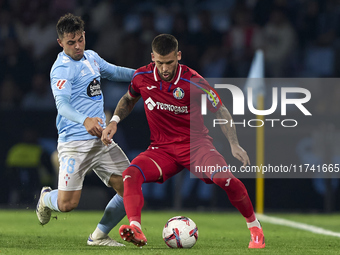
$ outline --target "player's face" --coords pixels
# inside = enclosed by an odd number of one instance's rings
[[[57,39],[60,46],[63,47],[65,53],[73,59],[76,60],[80,60],[83,56],[85,48],[85,33],[84,31],[80,31],[75,33],[69,33],[67,34],[65,33],[62,39]]]
[[[154,61],[159,74],[162,80],[169,82],[175,77],[176,72],[178,64],[178,62],[181,58],[181,51],[173,51],[167,55],[163,56],[155,52],[151,52],[152,61]]]

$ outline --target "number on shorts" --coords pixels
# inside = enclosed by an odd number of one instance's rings
[[[66,167],[66,171],[71,174],[72,173],[73,173],[75,169],[74,170],[75,164],[75,159],[73,158],[69,158],[67,162],[67,165],[66,163],[66,159],[64,158],[62,158],[62,162],[61,171],[64,171]]]
[[[72,173],[73,173],[75,169],[74,170],[75,164],[75,159],[73,158],[69,158],[68,162],[67,171],[67,172],[71,174]]]

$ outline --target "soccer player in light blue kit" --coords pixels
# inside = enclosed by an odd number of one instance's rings
[[[51,85],[58,112],[57,118],[58,140],[58,156],[60,165],[58,183],[58,190],[53,190],[49,187],[42,188],[36,211],[39,220],[42,225],[46,224],[50,221],[52,211],[63,212],[68,212],[76,208],[79,202],[85,175],[89,170],[93,170],[106,185],[114,188],[117,193],[110,201],[105,209],[103,217],[94,232],[88,237],[87,245],[125,246],[108,237],[108,234],[125,215],[123,200],[123,186],[122,173],[129,165],[129,160],[117,144],[106,146],[101,142],[100,138],[105,125],[105,119],[103,97],[100,85],[102,78],[118,81],[130,82],[135,70],[127,68],[116,66],[105,61],[95,52],[91,50],[85,50],[85,38],[84,23],[81,18],[72,14],[67,14],[59,19],[56,27],[58,35],[57,41],[63,50],[58,56],[51,70]]]

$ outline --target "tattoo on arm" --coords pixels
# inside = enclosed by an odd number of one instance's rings
[[[122,120],[128,116],[131,112],[133,110],[134,106],[140,98],[141,96],[134,98],[129,95],[128,92],[120,99],[120,100],[118,103],[114,112],[114,115],[118,115],[120,118],[120,120]]]
[[[227,124],[221,125],[221,128],[223,133],[226,137],[228,140],[230,144],[239,144],[236,132],[236,128],[235,125],[233,125],[231,126],[232,117],[230,113],[226,107],[222,104],[222,105],[216,113],[216,117],[219,119],[225,119],[229,122]]]

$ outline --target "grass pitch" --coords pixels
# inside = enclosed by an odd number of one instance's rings
[[[143,224],[143,231],[148,239],[148,244],[141,249],[127,242],[125,247],[94,247],[86,245],[87,238],[94,229],[102,216],[102,212],[77,211],[66,213],[51,214],[58,219],[53,218],[49,224],[40,227],[34,210],[0,210],[0,255],[15,254],[25,254],[35,255],[40,254],[49,255],[56,254],[60,255],[67,254],[123,254],[202,254],[206,255],[211,254],[340,254],[340,238],[322,235],[282,226],[262,222],[266,240],[266,248],[259,250],[251,250],[247,248],[249,240],[249,232],[242,216],[237,213],[182,212],[160,211],[143,212],[142,218]],[[190,249],[169,249],[162,240],[162,229],[167,220],[175,215],[184,215],[194,220],[199,228],[199,237],[195,246]],[[340,231],[340,215],[290,214],[276,214],[272,216],[302,222],[338,232]],[[119,241],[118,229],[119,225],[111,231],[110,236]],[[125,217],[121,224],[129,223]]]

